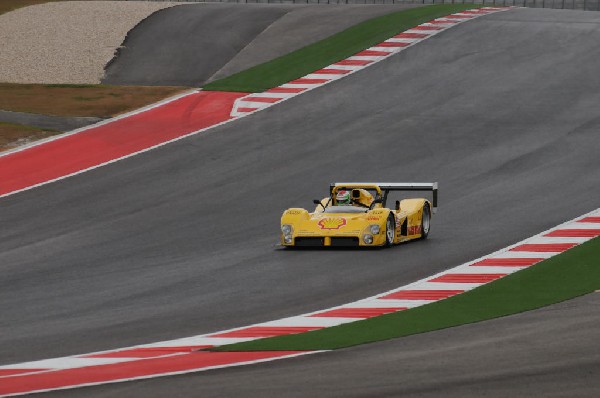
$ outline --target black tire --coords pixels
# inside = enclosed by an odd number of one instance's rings
[[[390,214],[386,222],[386,231],[385,229],[386,238],[385,247],[390,247],[393,243],[395,235],[395,218]]]
[[[430,230],[431,211],[428,203],[425,203],[423,207],[422,213],[421,228],[421,235],[422,233],[421,239],[425,239],[428,237]]]

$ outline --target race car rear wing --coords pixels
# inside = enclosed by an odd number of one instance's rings
[[[432,210],[435,214],[438,206],[438,182],[428,183],[389,183],[367,182],[336,182],[330,184],[330,192],[333,192],[334,187],[338,186],[371,186],[375,185],[379,187],[383,193],[383,204],[385,207],[385,201],[389,192],[392,191],[432,191]]]

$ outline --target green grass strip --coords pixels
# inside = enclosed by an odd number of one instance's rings
[[[596,238],[566,252],[541,262],[533,266],[467,292],[432,304],[356,322],[301,334],[282,336],[223,346],[213,349],[219,351],[307,350],[331,350],[467,324],[531,310],[583,295],[600,289],[600,238]]]
[[[414,8],[389,14],[366,21],[313,44],[307,46],[278,58],[225,78],[215,81],[204,86],[204,90],[247,92],[261,92],[301,77],[353,55],[358,52],[377,44],[399,33],[431,20],[464,10],[481,7],[483,5],[465,4],[445,4]]]

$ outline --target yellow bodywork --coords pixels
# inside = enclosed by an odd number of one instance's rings
[[[289,208],[283,214],[281,220],[281,244],[288,247],[301,246],[359,246],[370,247],[387,245],[386,235],[388,218],[391,218],[394,232],[392,244],[397,244],[405,241],[422,238],[422,221],[423,209],[426,205],[431,210],[431,203],[425,198],[407,199],[400,201],[399,209],[384,208],[381,203],[374,203],[374,198],[367,190],[376,191],[379,198],[382,193],[378,186],[361,184],[356,186],[346,185],[345,189],[352,190],[352,196],[356,203],[352,206],[338,206],[335,202],[335,196],[339,187],[334,187],[330,196],[321,200],[312,213],[302,208]]]

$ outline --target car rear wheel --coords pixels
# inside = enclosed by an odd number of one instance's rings
[[[423,207],[421,225],[421,239],[426,239],[428,236],[430,229],[430,223],[431,215],[430,208],[428,203],[426,203]]]
[[[385,246],[388,247],[392,245],[394,241],[395,231],[395,222],[394,217],[390,214],[386,222],[386,241]]]

